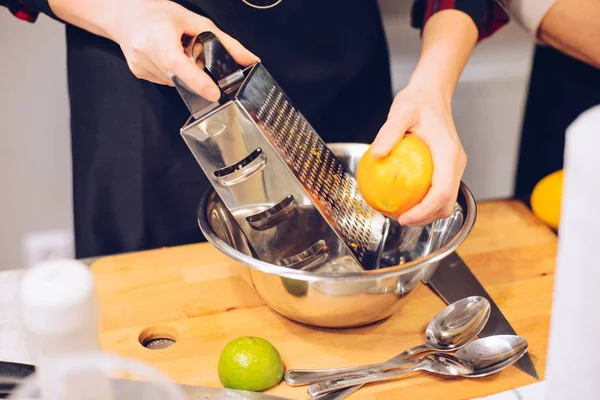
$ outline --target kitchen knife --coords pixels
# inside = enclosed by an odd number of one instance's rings
[[[7,398],[14,388],[14,383],[18,382],[33,373],[35,369],[32,365],[9,362],[4,362],[0,361],[0,399]]]
[[[206,400],[207,398],[213,400],[290,400],[285,398],[268,395],[256,392],[251,392],[227,389],[205,387],[186,385],[180,385],[190,400]],[[127,381],[128,383],[133,381]]]
[[[440,261],[436,271],[426,284],[432,288],[447,304],[449,304],[469,296],[478,296],[485,297],[491,303],[491,312],[489,320],[479,336],[484,337],[507,334],[512,335],[517,335],[516,333],[498,307],[462,259],[456,253],[452,253]],[[535,367],[529,355],[527,353],[514,365],[519,369],[538,380],[540,380]]]
[[[285,398],[254,392],[228,389],[185,385],[178,385],[190,400],[204,400],[208,399],[215,400],[290,400]],[[18,381],[26,378],[31,374],[35,372],[35,367],[31,365],[0,361],[0,399],[8,397],[15,388],[15,383],[10,383],[10,380]],[[132,391],[136,393],[136,386],[153,384],[148,382],[129,380],[115,379],[113,381],[118,393],[127,393]],[[2,378],[7,378],[6,382],[2,382]]]

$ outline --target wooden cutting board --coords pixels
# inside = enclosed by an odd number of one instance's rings
[[[421,286],[403,310],[386,321],[366,327],[347,330],[316,329],[296,324],[270,311],[239,275],[237,265],[210,245],[204,243],[101,258],[90,267],[96,275],[101,305],[102,327],[101,342],[105,350],[144,361],[158,368],[179,383],[218,387],[217,364],[220,352],[227,342],[239,336],[252,335],[264,337],[273,343],[281,353],[287,368],[321,368],[356,365],[383,361],[409,347],[423,343],[425,326],[445,305],[428,287]],[[478,207],[478,220],[470,236],[458,251],[493,298],[518,333],[528,339],[530,353],[540,376],[544,377],[557,243],[556,234],[536,220],[523,204],[515,201],[482,202]],[[512,367],[497,375],[479,380],[438,378],[426,373],[415,373],[393,382],[369,385],[350,397],[356,399],[468,399],[495,393],[535,382],[533,378]],[[140,338],[150,334],[169,335],[177,339],[174,346],[160,350],[150,350],[140,345]],[[282,383],[267,392],[293,399],[307,398],[305,387],[292,388]]]

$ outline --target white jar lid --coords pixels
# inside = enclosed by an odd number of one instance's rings
[[[28,270],[23,279],[21,286],[21,308],[24,325],[31,332],[35,334],[47,334],[58,335],[71,333],[89,324],[97,325],[97,305],[95,295],[95,288],[93,275],[85,264],[75,260],[51,260],[39,264]]]

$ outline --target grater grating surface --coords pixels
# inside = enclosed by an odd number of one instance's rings
[[[271,141],[278,149],[280,154],[297,179],[331,226],[361,264],[373,268],[378,262],[378,254],[370,250],[374,244],[378,243],[386,221],[370,207],[366,203],[359,194],[357,184],[353,176],[347,173],[342,165],[307,121],[294,107],[276,86],[271,86],[263,103],[256,114],[256,118]]]

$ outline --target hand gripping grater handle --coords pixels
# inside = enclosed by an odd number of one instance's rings
[[[210,76],[212,80],[216,83],[221,92],[221,99],[217,102],[213,103],[205,99],[192,90],[182,81],[176,75],[171,76],[175,86],[185,103],[193,117],[196,118],[217,107],[219,103],[230,89],[244,79],[243,69],[235,61],[218,39],[210,32],[203,32],[190,39],[184,47],[185,54]]]
[[[389,224],[389,220],[369,207],[359,194],[355,179],[340,162],[263,66],[259,63],[242,70],[212,33],[205,32],[198,35],[186,46],[186,54],[207,72],[220,88],[222,96],[219,102],[212,103],[202,99],[174,76],[175,85],[194,118],[211,118],[211,113],[222,104],[233,101],[252,122],[260,132],[262,143],[269,145],[286,169],[286,173],[295,183],[289,183],[290,187],[297,185],[301,187],[302,195],[318,212],[346,249],[363,268],[370,270],[378,267]],[[255,229],[250,235],[263,228],[252,219],[246,219],[247,223]],[[243,133],[249,141],[252,129]],[[286,209],[282,207],[277,213],[283,214]],[[240,199],[231,199],[231,206],[238,206],[232,202]],[[268,246],[274,243],[263,242]]]

